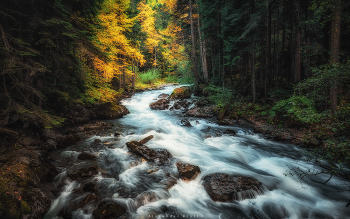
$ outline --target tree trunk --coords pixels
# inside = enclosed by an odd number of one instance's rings
[[[295,82],[300,82],[301,78],[301,52],[300,54],[301,48],[301,43],[300,24],[300,12],[299,14],[300,8],[300,4],[299,0],[294,0],[295,8],[296,22],[296,35],[295,54],[295,68],[294,66],[295,74]]]
[[[267,35],[266,42],[267,40],[266,53],[266,67],[265,76],[264,93],[265,99],[266,101],[267,95],[267,86],[268,74],[270,74],[271,66],[271,10],[270,3],[268,3],[267,7],[268,12],[267,21]]]
[[[200,52],[202,64],[202,68],[204,76],[204,79],[207,83],[208,79],[208,72],[207,65],[206,54],[205,43],[203,39],[202,38],[202,34],[200,29],[200,25],[199,16],[198,18],[198,29],[200,41]]]
[[[330,63],[333,64],[337,63],[339,62],[339,58],[340,38],[340,27],[341,23],[342,5],[342,1],[340,0],[334,0],[335,6],[334,4],[333,14],[333,18],[331,27],[330,48],[331,53],[330,56]]]
[[[252,92],[253,100],[253,104],[255,104],[256,100],[256,89],[255,74],[256,74],[255,69],[255,39],[253,42],[252,60]]]
[[[282,55],[281,61],[281,65],[282,77],[286,77],[285,71],[284,66],[285,68],[285,61],[284,59],[285,55],[284,53],[285,49],[286,29],[286,25],[284,23],[286,19],[285,15],[286,13],[286,1],[284,0],[283,2],[284,6],[283,8],[282,25],[282,29],[283,27],[282,34],[282,42],[281,57]]]
[[[333,18],[331,27],[330,48],[331,53],[330,58],[330,64],[335,64],[339,62],[339,58],[340,38],[340,27],[341,23],[342,5],[342,1],[340,0],[334,0]],[[331,89],[330,94],[331,105],[331,109],[333,113],[338,110],[337,109],[337,98],[338,90],[337,81],[332,82],[334,83]]]
[[[198,73],[196,53],[196,46],[195,41],[194,28],[192,12],[192,2],[193,1],[189,0],[189,13],[191,29],[191,33],[192,47],[192,54],[193,70],[195,78],[195,83],[196,89],[201,81],[202,81]]]

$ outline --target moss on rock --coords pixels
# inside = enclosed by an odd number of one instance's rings
[[[190,89],[190,87],[182,87],[178,88],[174,89],[174,90],[170,96],[169,99],[170,100],[183,99],[190,98],[192,94],[192,93]]]

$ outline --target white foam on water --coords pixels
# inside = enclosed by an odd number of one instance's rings
[[[120,181],[124,183],[128,186],[134,187],[141,180],[138,176],[137,174],[141,171],[145,171],[145,170],[149,169],[149,164],[148,166],[147,162],[143,162],[139,165],[134,167],[132,167],[126,170],[122,173],[119,176]]]
[[[44,219],[50,219],[56,216],[59,212],[66,204],[66,203],[70,201],[72,192],[79,184],[74,181],[70,182],[67,178],[66,183],[67,183],[60,195],[59,197],[52,202],[49,210],[45,216]]]
[[[187,118],[193,127],[183,127],[180,122],[184,118],[182,113],[178,111],[160,111],[150,110],[149,105],[162,93],[170,94],[175,87],[168,87],[163,90],[139,93],[129,99],[123,100],[123,104],[129,109],[130,113],[122,118],[114,121],[126,127],[134,127],[135,134],[118,137],[118,149],[108,149],[109,153],[101,158],[111,160],[116,159],[122,166],[122,171],[119,175],[119,181],[110,179],[98,178],[99,182],[112,187],[120,183],[131,189],[143,182],[144,173],[151,169],[149,162],[143,162],[135,166],[130,167],[129,163],[130,155],[125,143],[134,140],[138,141],[150,135],[155,137],[145,144],[150,148],[162,148],[168,150],[176,160],[200,166],[201,174],[194,180],[190,182],[179,180],[167,193],[164,189],[147,187],[148,191],[154,191],[157,195],[157,200],[153,202],[145,202],[143,206],[137,208],[133,207],[131,214],[131,218],[143,218],[154,212],[161,214],[161,206],[173,207],[187,215],[200,215],[206,218],[235,218],[237,208],[249,216],[253,209],[258,209],[261,213],[259,218],[266,218],[272,214],[278,215],[282,218],[307,218],[312,219],[317,212],[324,212],[335,218],[346,218],[350,213],[350,208],[345,208],[347,200],[345,195],[336,195],[336,190],[330,186],[342,184],[341,180],[335,178],[327,185],[321,185],[311,184],[304,190],[298,178],[285,175],[290,169],[300,167],[303,171],[314,167],[304,161],[299,148],[290,144],[286,144],[265,139],[260,134],[253,134],[248,130],[238,127],[220,126],[205,119]],[[258,195],[252,191],[250,195],[256,198],[230,203],[216,203],[212,201],[202,185],[201,178],[209,174],[219,172],[254,177],[270,190]],[[204,139],[205,134],[218,130],[222,132],[230,128],[238,133],[234,136],[226,135]],[[118,194],[110,195],[117,201],[131,204],[135,200],[129,198],[123,199]],[[165,174],[160,170],[152,174],[159,177]],[[177,172],[175,164],[169,168]],[[60,201],[55,202],[56,210]],[[322,180],[328,177],[319,176]]]

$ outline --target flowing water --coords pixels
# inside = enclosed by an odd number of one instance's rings
[[[163,90],[140,93],[122,102],[129,109],[130,114],[121,119],[113,120],[115,130],[125,132],[122,136],[117,138],[109,135],[102,137],[94,136],[81,141],[78,145],[57,152],[60,156],[74,161],[79,153],[76,149],[88,150],[96,137],[113,144],[115,148],[102,147],[98,148],[99,154],[98,163],[101,168],[108,171],[108,176],[101,174],[95,176],[94,181],[97,185],[103,199],[113,200],[127,207],[128,214],[125,218],[206,218],[210,219],[257,218],[350,218],[350,209],[345,207],[349,197],[347,193],[336,192],[343,184],[342,180],[334,178],[324,185],[312,181],[326,181],[329,176],[319,175],[311,179],[306,177],[300,181],[297,177],[284,176],[289,170],[298,167],[302,169],[310,169],[314,167],[303,160],[301,149],[291,144],[276,142],[268,140],[246,128],[227,126],[220,126],[207,119],[189,119],[192,127],[180,126],[184,114],[180,111],[154,111],[149,108],[149,104],[162,93],[170,94],[175,87],[168,87]],[[148,175],[147,171],[153,168],[150,162],[138,162],[134,155],[130,154],[125,144],[130,141],[142,139],[150,135],[154,135],[153,139],[146,144],[150,148],[165,148],[172,154],[174,158],[200,167],[201,173],[194,181],[188,182],[180,180],[170,189],[166,190],[161,182],[165,177],[165,170],[161,169],[154,173]],[[201,184],[201,178],[205,175],[218,172],[254,177],[263,184],[266,192],[252,199],[247,199],[239,202],[219,203],[212,201]],[[60,210],[69,208],[69,203],[80,199],[84,196],[75,195],[72,191],[80,186],[78,182],[70,181],[65,172],[69,167],[58,167],[62,172],[56,179],[57,186],[61,189],[62,193],[53,203],[49,212],[45,218],[57,218]],[[92,218],[93,207],[86,206],[72,212],[72,218]],[[238,133],[234,136],[219,134],[228,129],[233,129]],[[176,174],[177,170],[174,164],[167,167],[166,171]],[[206,138],[209,133],[212,137]]]

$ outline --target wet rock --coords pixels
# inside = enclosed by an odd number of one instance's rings
[[[152,109],[155,110],[165,110],[169,108],[169,100],[165,99],[161,99],[155,102],[156,103],[152,103],[148,106]]]
[[[59,197],[61,193],[60,190],[56,189],[49,191],[52,193],[53,197],[58,198]]]
[[[89,182],[83,185],[83,190],[84,192],[88,192],[95,193],[97,191],[97,187],[95,183],[91,182]]]
[[[169,97],[169,94],[168,94],[163,93],[159,95],[158,98],[163,99],[165,99]]]
[[[88,168],[83,168],[75,170],[71,170],[67,172],[67,175],[73,180],[77,180],[85,178],[92,177],[94,175],[98,174],[99,168],[95,165]]]
[[[191,104],[192,103],[186,100],[183,100],[182,102],[181,100],[174,103],[174,105],[168,110],[181,110],[179,109],[186,110]]]
[[[214,106],[196,107],[198,106],[188,109],[187,113],[186,111],[186,116],[190,116],[202,118],[209,118],[213,116],[216,112],[218,107]]]
[[[96,201],[95,202],[99,201],[98,200],[98,197],[97,196],[92,194],[88,194],[86,197],[75,206],[75,210],[82,208],[87,204],[90,202]]]
[[[151,149],[137,141],[127,142],[126,144],[129,150],[137,155],[142,157],[146,159],[147,161],[154,162],[158,164],[166,165],[170,163],[170,160],[168,159],[172,158],[172,155],[165,149]]]
[[[228,129],[224,131],[223,134],[231,135],[232,136],[236,135],[236,131]]]
[[[103,103],[98,106],[95,111],[96,111],[97,120],[98,119],[112,119],[121,118],[125,115],[129,114],[130,113],[128,109],[125,106],[121,105],[117,105],[116,103],[110,102],[106,102],[108,103]]]
[[[100,143],[101,141],[101,139],[95,139],[94,142],[96,143]]]
[[[223,202],[227,202],[235,200],[240,201],[246,199],[254,198],[256,196],[263,193],[262,187],[262,183],[255,179],[250,177],[238,176],[234,176],[223,173],[215,173],[206,176],[202,178],[204,187],[211,199],[215,201]]]
[[[171,189],[177,182],[177,180],[173,178],[168,178],[170,179],[166,180],[166,184],[165,182],[166,188],[167,190]]]
[[[170,100],[183,99],[190,98],[192,93],[190,89],[190,87],[179,87],[181,88],[176,88],[169,97],[168,99]]]
[[[95,155],[83,152],[84,153],[80,153],[78,156],[78,159],[83,160],[95,160],[97,157]]]
[[[134,201],[134,207],[137,209],[142,206],[149,204],[158,200],[157,195],[153,192],[146,192],[137,196]]]
[[[179,173],[179,177],[184,180],[186,181],[190,181],[195,179],[201,172],[199,167],[197,166],[186,163],[185,163],[178,161],[176,164]]]
[[[155,137],[152,135],[149,136],[141,140],[140,142],[142,145],[146,143]]]
[[[181,125],[184,126],[188,127],[192,127],[191,123],[186,119],[182,119],[184,120],[181,120]]]
[[[79,135],[75,134],[68,134],[70,135],[66,135],[62,136],[59,140],[59,142],[58,146],[62,147],[66,147],[76,144],[80,139]]]
[[[216,122],[218,123],[216,124],[224,126],[231,125],[231,123],[229,121],[225,120],[220,120]]]
[[[116,137],[118,137],[122,135],[122,133],[120,132],[115,132],[114,135]]]
[[[93,217],[96,219],[113,219],[117,218],[122,215],[126,212],[126,208],[122,206],[117,203],[110,201],[103,201],[98,205],[98,209],[93,212]]]

